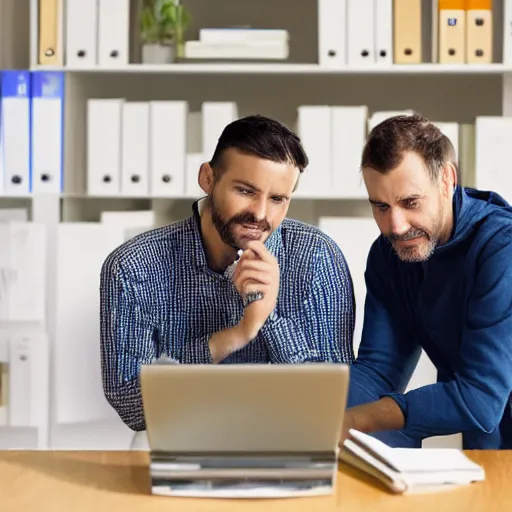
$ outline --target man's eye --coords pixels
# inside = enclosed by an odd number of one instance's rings
[[[237,187],[237,191],[243,194],[249,194],[252,192],[248,189],[243,187]]]

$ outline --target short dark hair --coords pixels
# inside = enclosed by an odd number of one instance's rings
[[[368,167],[385,174],[396,168],[402,160],[406,152],[414,152],[424,160],[433,181],[438,179],[441,168],[448,162],[454,165],[459,180],[459,171],[454,147],[449,138],[441,132],[440,128],[426,118],[416,113],[410,115],[400,115],[388,118],[380,123],[371,130],[363,150],[361,168]]]
[[[223,171],[222,159],[224,151],[230,148],[234,148],[241,152],[279,163],[288,163],[294,165],[302,173],[307,166],[309,162],[298,135],[276,120],[259,115],[251,115],[234,121],[226,126],[219,137],[217,145],[210,163],[216,178],[220,177]]]

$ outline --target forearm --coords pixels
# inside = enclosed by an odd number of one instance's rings
[[[232,354],[247,345],[251,339],[251,334],[246,328],[242,321],[237,325],[212,334],[207,334],[190,340],[185,344],[181,360],[185,364],[216,364],[221,362],[227,358]]]
[[[351,427],[362,432],[369,433],[391,430],[401,430],[404,426],[405,420],[401,409],[394,399],[389,397],[385,397],[377,401],[353,407],[347,410],[346,413],[349,417],[349,423]]]
[[[248,344],[254,336],[246,327],[243,321],[235,326],[216,333],[210,337],[208,344],[211,357],[213,363],[218,363],[224,360],[234,353]]]
[[[465,431],[477,430],[489,433],[494,430],[501,420],[505,405],[510,395],[510,388],[506,386],[500,387],[497,379],[493,381],[490,374],[488,384],[483,381],[476,386],[463,379],[437,383],[421,387],[411,391],[404,395],[397,394],[395,398],[407,413],[405,432],[409,435],[422,438],[440,435],[449,435]]]
[[[394,362],[391,358],[381,358],[376,351],[369,353],[368,348],[361,344],[359,351],[359,356],[356,362],[350,366],[350,384],[348,398],[348,407],[352,407],[365,403],[377,401],[383,396],[395,392],[400,393],[405,389],[416,366],[421,352],[419,347],[413,352],[402,359],[400,353],[396,353]],[[396,367],[400,368],[401,374],[396,371]],[[400,360],[400,364],[396,363]]]

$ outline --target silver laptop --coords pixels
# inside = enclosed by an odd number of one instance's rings
[[[142,397],[151,459],[151,473],[154,494],[199,495],[203,494],[234,495],[239,491],[245,496],[253,492],[260,496],[263,487],[273,493],[298,494],[303,493],[314,494],[332,492],[337,468],[337,455],[348,389],[349,367],[343,364],[316,364],[276,365],[257,364],[221,365],[144,365],[141,370]]]

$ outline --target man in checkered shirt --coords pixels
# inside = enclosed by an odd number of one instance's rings
[[[106,398],[126,424],[135,431],[145,430],[139,378],[140,366],[168,356],[180,364],[338,362],[349,363],[353,361],[354,300],[351,276],[342,252],[332,239],[315,227],[286,218],[291,198],[308,161],[298,137],[278,121],[258,116],[249,116],[229,124],[222,133],[212,159],[199,168],[199,183],[206,197],[195,203],[190,218],[139,235],[114,250],[105,260],[101,274],[101,353],[103,382]]]

